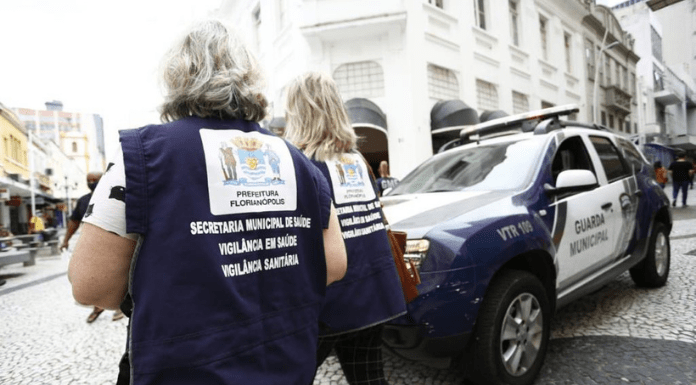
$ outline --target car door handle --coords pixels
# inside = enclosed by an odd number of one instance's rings
[[[643,195],[643,191],[639,190],[637,191],[635,191],[634,194],[636,197],[641,197]]]
[[[604,210],[607,210],[611,208],[612,204],[612,202],[609,202],[604,204],[600,207]]]

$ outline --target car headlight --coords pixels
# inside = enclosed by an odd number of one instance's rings
[[[422,262],[426,256],[430,246],[430,242],[425,239],[419,239],[415,240],[407,240],[405,249],[404,258],[406,263],[412,265],[419,271]]]

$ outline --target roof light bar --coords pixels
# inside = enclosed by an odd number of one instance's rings
[[[550,108],[538,110],[516,115],[496,119],[465,128],[460,131],[460,138],[464,141],[468,141],[470,136],[475,135],[481,136],[498,132],[510,131],[511,126],[521,125],[521,131],[532,131],[539,121],[551,118],[557,118],[561,116],[565,116],[579,112],[579,107],[573,103],[568,105],[558,106]]]

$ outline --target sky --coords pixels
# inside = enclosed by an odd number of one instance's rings
[[[65,111],[100,114],[104,120],[107,160],[111,157],[116,147],[118,130],[159,122],[157,110],[163,99],[159,79],[158,68],[163,55],[194,21],[205,18],[220,5],[221,0],[131,0],[109,1],[81,0],[13,0],[1,2],[0,9],[3,20],[0,24],[0,102],[9,108],[17,107],[45,109],[45,101],[61,100]]]

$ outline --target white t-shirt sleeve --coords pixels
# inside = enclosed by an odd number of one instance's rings
[[[113,160],[108,164],[107,169],[102,176],[90,200],[91,212],[83,217],[83,221],[91,224],[129,239],[138,240],[138,234],[130,233],[126,233],[125,181],[126,182],[122,148],[119,144],[116,154]]]

